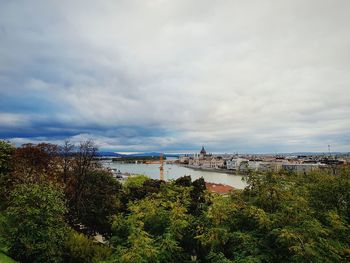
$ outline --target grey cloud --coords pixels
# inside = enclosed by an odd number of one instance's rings
[[[350,7],[349,1],[341,0],[335,2],[330,0],[312,1],[172,1],[162,0],[130,1],[65,1],[3,2],[0,14],[0,92],[13,94],[39,92],[50,100],[58,101],[63,105],[49,112],[41,111],[42,115],[68,127],[74,124],[79,126],[98,127],[98,131],[81,129],[81,136],[93,136],[104,148],[125,149],[165,149],[194,148],[202,144],[208,144],[215,151],[257,151],[322,150],[330,143],[343,150],[349,149],[349,136],[345,132],[350,129],[349,117],[350,109],[349,71],[350,19],[347,11]],[[116,126],[135,127],[117,138],[109,138]],[[153,126],[157,134],[141,135],[138,131],[149,129]],[[0,109],[2,114],[14,114],[9,110]]]

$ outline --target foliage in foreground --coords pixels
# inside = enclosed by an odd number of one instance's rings
[[[234,191],[228,196],[213,195],[203,191],[195,197],[197,181],[192,183],[185,177],[171,183],[160,185],[157,191],[150,191],[141,198],[129,202],[124,213],[115,216],[113,223],[114,234],[110,242],[115,251],[110,262],[187,262],[194,260],[201,262],[348,262],[350,258],[350,212],[350,170],[344,170],[336,176],[321,172],[306,175],[284,174],[251,174],[247,179],[248,186],[242,191]],[[140,188],[141,193],[148,184],[146,180]],[[197,209],[191,209],[195,203]]]
[[[63,199],[63,193],[49,185],[43,185],[30,184],[26,185],[18,185],[11,194],[10,205],[3,213],[2,231],[1,232],[5,239],[9,254],[15,256],[20,262],[61,262],[63,249],[67,232],[64,217],[66,210]]]
[[[20,262],[116,262],[160,262],[210,262],[215,263],[262,262],[350,262],[350,169],[339,170],[335,176],[327,171],[304,175],[288,174],[251,174],[246,177],[247,187],[243,190],[236,190],[225,196],[208,193],[203,178],[193,181],[188,175],[167,183],[142,176],[129,178],[123,186],[113,178],[109,172],[100,168],[93,158],[96,150],[91,142],[83,143],[72,153],[73,146],[68,143],[63,147],[48,144],[26,145],[16,149],[5,142],[0,142],[0,195],[0,248]],[[97,243],[93,236],[98,233],[104,236],[104,243]]]
[[[66,249],[64,259],[64,263],[97,263],[107,259],[111,254],[111,249],[107,246],[96,244],[92,238],[89,238],[83,234],[70,230],[66,242]]]

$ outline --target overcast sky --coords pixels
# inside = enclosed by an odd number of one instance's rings
[[[236,1],[178,0],[48,1],[22,1],[0,0],[0,137],[18,143],[45,141],[58,143],[67,138],[75,142],[90,138],[94,139],[101,149],[117,151],[157,151],[176,152],[197,151],[204,144],[209,152],[258,152],[327,151],[327,145],[331,143],[333,151],[350,151],[350,0],[246,0]]]

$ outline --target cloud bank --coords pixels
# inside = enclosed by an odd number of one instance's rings
[[[350,151],[350,73],[350,17],[348,13],[350,2],[346,0],[229,1],[153,0],[121,0],[117,1],[0,1],[0,138],[10,139],[16,143],[46,141],[59,143],[66,138],[77,141],[92,137],[102,149],[121,151],[145,151],[160,150],[172,152],[197,150],[203,143],[212,152],[265,152],[326,151],[329,143],[335,151]]]

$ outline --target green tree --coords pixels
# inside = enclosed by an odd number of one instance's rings
[[[185,262],[190,259],[190,255],[201,252],[198,248],[199,243],[195,238],[199,224],[197,219],[189,211],[193,204],[198,205],[198,193],[202,194],[203,188],[203,183],[199,183],[199,186],[193,186],[191,182],[183,184],[178,182],[189,181],[186,177],[182,180],[166,183],[155,180],[146,180],[142,183],[137,184],[137,189],[141,189],[146,193],[143,198],[133,199],[128,202],[128,206],[124,214],[120,214],[114,218],[113,227],[114,234],[111,241],[116,248],[114,255],[114,262]],[[197,190],[193,194],[193,188]],[[143,254],[148,256],[142,257]]]
[[[202,206],[206,204],[205,195],[206,186],[203,177],[200,178],[192,182],[192,189],[190,194],[191,198],[191,201],[190,212],[194,214],[200,214],[202,210],[203,207]]]
[[[143,175],[139,175],[137,176],[131,176],[127,178],[124,185],[126,189],[131,188],[137,187],[141,187],[143,184],[143,183],[149,179],[147,176]]]
[[[172,182],[164,183],[158,186],[157,182],[139,183],[137,187],[143,194],[126,202],[127,206],[123,213],[115,216],[113,226],[113,235],[111,242],[115,248],[112,262],[185,262],[196,259],[200,262],[279,262],[350,262],[350,231],[348,218],[349,204],[349,189],[350,175],[348,171],[338,172],[336,177],[320,171],[309,175],[300,175],[289,173],[272,173],[260,174],[250,173],[247,178],[248,186],[243,190],[233,191],[228,197],[207,193],[204,180],[197,180],[192,183],[190,177],[184,177]]]
[[[7,142],[3,141],[0,140],[0,211],[4,209],[5,208],[7,203],[10,190],[12,187],[14,183],[10,174],[13,168],[12,165],[11,160],[12,162],[12,156],[15,150],[15,149],[12,145]]]
[[[89,234],[93,235],[99,233],[105,236],[109,236],[111,231],[111,217],[117,213],[120,206],[119,196],[121,189],[121,185],[109,172],[101,170],[96,170],[87,173],[85,176],[85,180],[78,199],[73,199],[75,203],[70,203],[69,216],[75,220],[76,225],[82,224],[84,226],[84,230]]]
[[[145,187],[144,186],[145,183],[150,180],[147,176],[143,175],[139,175],[135,176],[132,176],[128,177],[124,184],[124,193],[122,197],[122,201],[125,207],[130,200],[134,201],[137,200],[144,198],[147,194],[149,194],[148,190],[154,189],[154,187]]]
[[[3,222],[2,235],[8,248],[10,256],[21,262],[62,262],[62,257],[67,233],[67,229],[64,220],[64,216],[66,209],[64,202],[64,197],[63,193],[55,188],[51,185],[25,184],[23,185],[18,185],[11,194],[11,205],[4,211],[3,218]]]
[[[348,224],[350,224],[350,173],[348,172],[338,176],[326,175],[321,175],[315,180],[312,183],[308,184],[308,195],[311,207],[316,211],[318,216],[322,220],[323,214],[334,210],[345,218]]]
[[[85,236],[84,234],[76,232],[72,230],[69,231],[67,240],[65,246],[66,248],[64,258],[64,263],[96,263],[101,262],[107,259],[111,254],[111,249],[106,246],[101,244],[97,244],[94,240]]]

